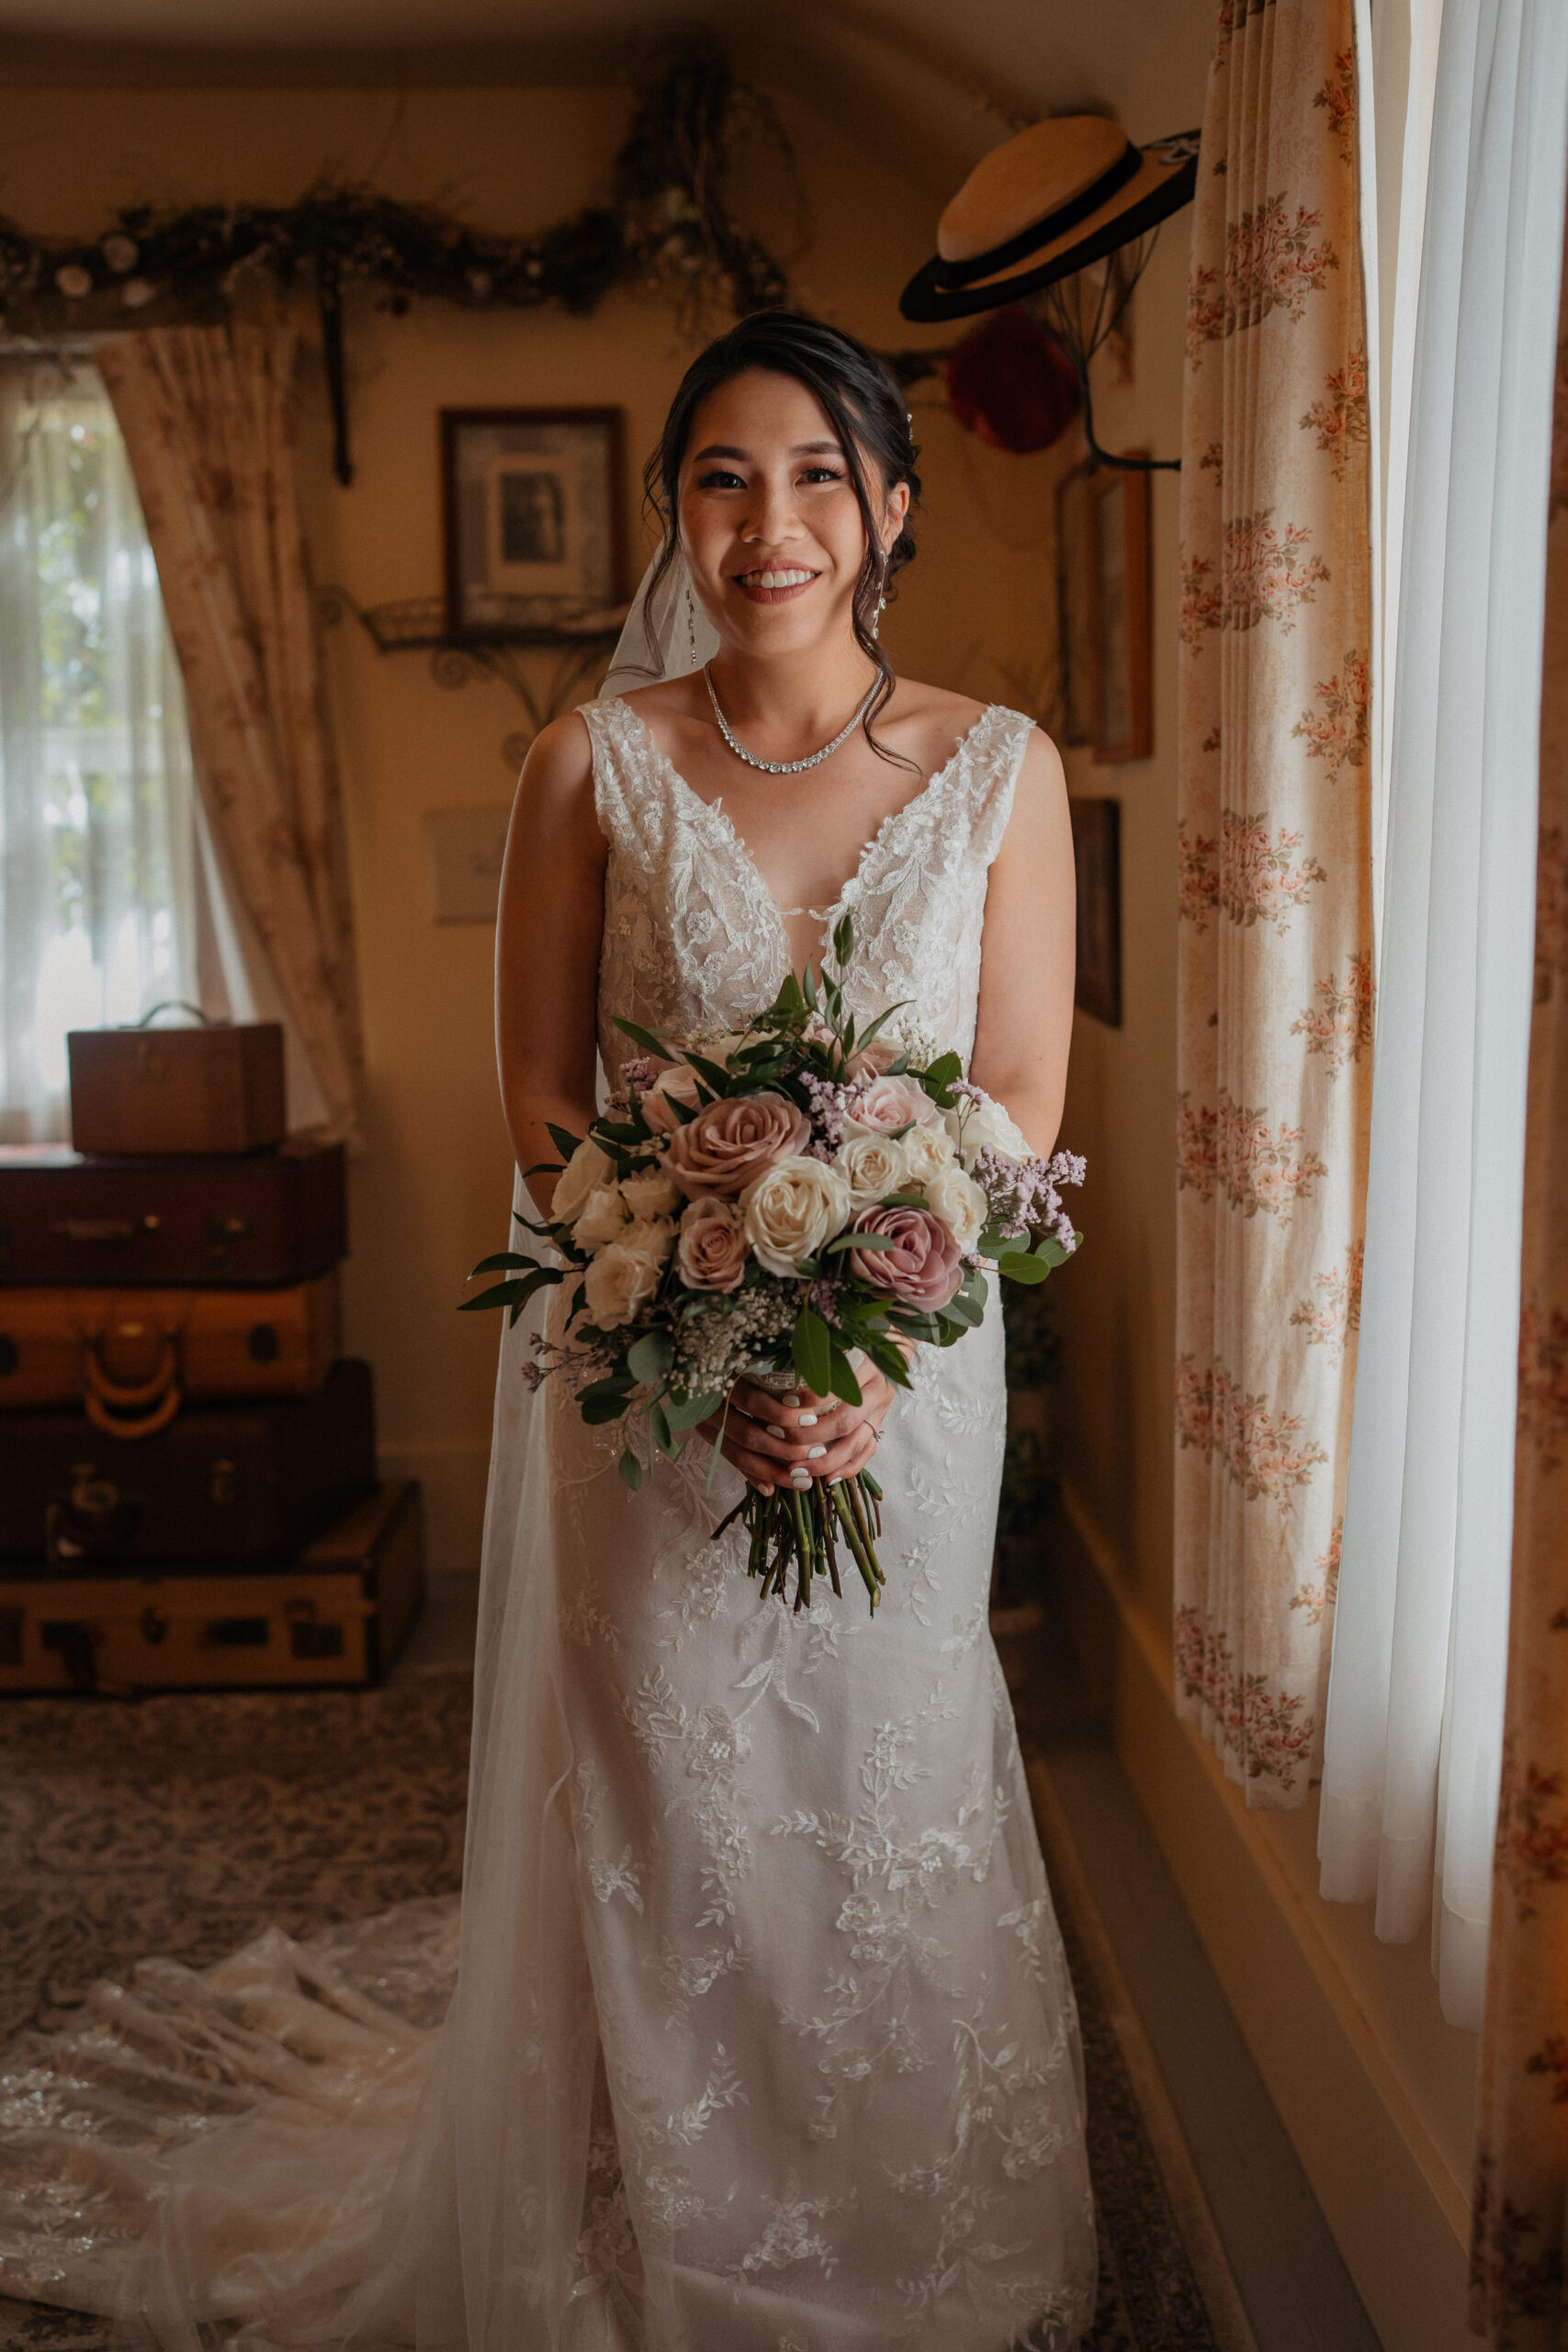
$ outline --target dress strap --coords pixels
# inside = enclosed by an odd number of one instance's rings
[[[970,742],[965,762],[971,847],[978,862],[987,868],[998,854],[1012,810],[1018,781],[1035,722],[1025,715],[998,704],[990,707]]]
[[[642,862],[646,862],[651,821],[658,831],[656,812],[660,796],[656,765],[648,758],[648,737],[623,699],[615,696],[587,702],[577,708],[588,729],[592,750],[595,814],[602,832],[612,846]]]

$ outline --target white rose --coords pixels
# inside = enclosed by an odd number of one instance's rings
[[[954,1164],[956,1155],[953,1140],[943,1126],[914,1127],[901,1139],[900,1148],[905,1157],[908,1182],[915,1190],[928,1186],[933,1178]]]
[[[768,1271],[784,1277],[797,1273],[801,1260],[812,1256],[846,1224],[852,1209],[849,1182],[838,1167],[802,1157],[787,1157],[773,1163],[739,1195],[745,1232],[759,1262]]]
[[[667,1220],[637,1220],[623,1228],[621,1238],[601,1250],[589,1265],[583,1278],[586,1302],[591,1320],[600,1329],[609,1329],[630,1320],[656,1294],[664,1263],[674,1242],[674,1227]]]
[[[585,1205],[590,1193],[598,1187],[614,1182],[615,1164],[594,1142],[586,1140],[578,1146],[557,1182],[552,1200],[551,1216],[556,1222],[573,1223]]]
[[[681,1204],[681,1196],[676,1187],[660,1168],[653,1167],[628,1177],[623,1181],[619,1191],[632,1216],[639,1220],[671,1216]]]
[[[881,1136],[856,1136],[844,1143],[833,1164],[842,1172],[849,1185],[852,1202],[856,1208],[874,1203],[900,1191],[908,1181],[908,1164],[903,1142]]]
[[[972,1167],[978,1151],[990,1147],[1016,1162],[1027,1161],[1032,1155],[1024,1135],[1000,1103],[988,1100],[976,1104],[962,1101],[953,1110],[944,1114],[949,1133],[958,1142],[965,1166]]]
[[[621,1188],[613,1183],[595,1187],[572,1225],[573,1238],[580,1247],[592,1250],[599,1249],[614,1241],[622,1235],[632,1212]]]
[[[943,1170],[925,1184],[926,1203],[961,1251],[973,1250],[988,1219],[989,1206],[987,1194],[974,1178],[956,1166]]]

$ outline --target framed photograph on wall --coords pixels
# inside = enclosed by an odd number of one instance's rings
[[[1098,469],[1086,482],[1086,545],[1092,684],[1090,730],[1095,762],[1108,764],[1149,756],[1153,751],[1148,473],[1108,469]]]
[[[610,408],[442,410],[440,419],[446,634],[454,638],[522,641],[553,635],[626,603],[624,423],[621,411]]]
[[[1077,883],[1076,967],[1075,1003],[1081,1009],[1111,1027],[1122,1025],[1122,978],[1119,856],[1119,803],[1112,798],[1072,797],[1069,800]]]

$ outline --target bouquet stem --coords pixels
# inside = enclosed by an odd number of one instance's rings
[[[738,1511],[750,1534],[748,1573],[761,1579],[762,1597],[783,1596],[792,1564],[795,1571],[794,1610],[809,1609],[813,1576],[826,1573],[836,1595],[842,1597],[837,1544],[841,1536],[857,1566],[874,1613],[886,1578],[876,1554],[874,1529],[880,1535],[879,1489],[866,1472],[831,1482],[816,1480],[808,1489],[780,1488],[769,1496],[750,1487]]]

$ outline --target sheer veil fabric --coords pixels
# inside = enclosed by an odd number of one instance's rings
[[[25,2051],[0,2090],[16,2124],[0,2184],[0,2277],[8,2291],[120,2314],[129,2334],[179,2352],[205,2352],[210,2322],[254,2347],[310,2344],[488,2352],[1069,2352],[1091,2316],[1097,2274],[1076,2016],[986,1607],[1005,1412],[999,1317],[918,1371],[881,1447],[892,1587],[874,1624],[829,1597],[800,1619],[758,1604],[737,1535],[710,1537],[740,1487],[728,1464],[667,1467],[634,1499],[614,1475],[621,1433],[584,1429],[570,1400],[525,1378],[559,1293],[502,1340],[481,1583],[463,1906],[415,1905],[299,1947],[274,1934],[200,1978],[156,1962],[71,2041]],[[626,1052],[605,1008],[671,1027],[730,1023],[789,967],[780,912],[727,817],[678,777],[618,689],[685,671],[714,649],[678,563],[660,585],[648,646],[639,595],[599,703],[587,707],[600,819],[609,838],[599,1039],[611,1083]],[[967,1057],[973,1043],[986,874],[1007,823],[1031,722],[993,707],[867,847],[824,929],[849,905],[872,952],[850,979],[876,1002],[905,996]]]

